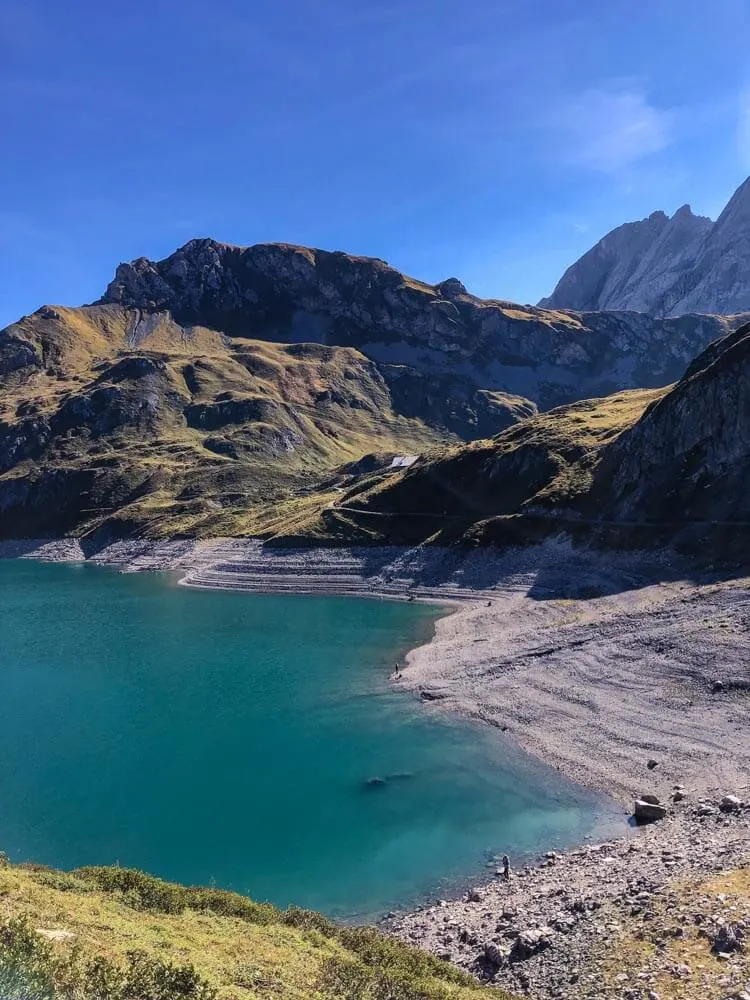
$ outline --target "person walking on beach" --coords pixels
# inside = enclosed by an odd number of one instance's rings
[[[510,864],[508,855],[503,855],[502,860],[502,877],[508,882],[510,875]]]

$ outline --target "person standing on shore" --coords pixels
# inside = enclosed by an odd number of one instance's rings
[[[507,882],[510,877],[510,864],[508,855],[503,855],[502,860],[502,876]]]

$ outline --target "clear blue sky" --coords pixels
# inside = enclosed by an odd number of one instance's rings
[[[750,0],[369,0],[138,0],[117,4],[91,0],[0,0],[0,171],[0,325],[47,302],[81,303],[101,294],[118,261],[141,255],[162,257],[192,237],[207,235],[229,242],[290,241],[378,256],[429,281],[456,274],[476,293],[533,302],[549,291],[565,267],[613,225],[689,201],[698,212],[714,215],[750,170]]]

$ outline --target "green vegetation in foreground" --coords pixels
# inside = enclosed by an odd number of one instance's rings
[[[468,1000],[479,995],[507,1000],[507,994],[480,986],[469,976],[448,964],[384,936],[372,928],[341,928],[317,913],[294,908],[284,911],[223,890],[179,886],[129,869],[94,867],[66,873],[38,865],[0,866],[0,995],[5,1000],[152,1000],[216,1000],[272,997],[281,1000]]]

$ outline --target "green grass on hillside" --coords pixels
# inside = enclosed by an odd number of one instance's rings
[[[138,312],[112,305],[71,309],[59,307],[28,317],[12,328],[44,361],[42,368],[5,377],[0,394],[0,491],[20,499],[9,504],[1,530],[23,535],[86,534],[104,526],[113,533],[165,536],[263,533],[270,503],[287,502],[295,527],[297,501],[312,484],[319,483],[339,467],[372,452],[419,453],[456,436],[394,408],[389,390],[375,365],[353,348],[265,342],[237,336],[231,340],[203,327],[181,328],[166,312],[138,321]]]
[[[507,994],[481,986],[456,968],[384,936],[372,928],[341,928],[319,914],[295,908],[283,911],[236,894],[215,889],[183,887],[139,872],[117,868],[86,868],[67,873],[34,865],[0,866],[0,995],[5,1000],[232,1000],[271,998],[278,1000],[464,1000],[481,995],[507,1000]]]

